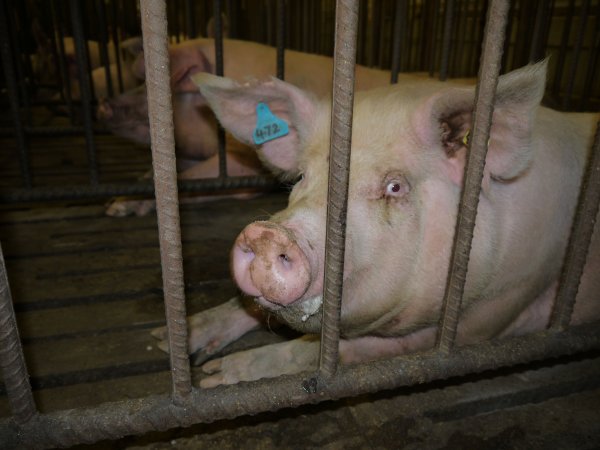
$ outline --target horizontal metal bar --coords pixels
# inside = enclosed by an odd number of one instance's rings
[[[340,366],[336,374],[324,383],[306,373],[211,389],[194,389],[180,406],[175,406],[168,395],[151,396],[140,399],[106,403],[95,408],[70,410],[38,415],[25,424],[18,425],[11,419],[0,420],[0,441],[6,449],[37,447],[42,448],[64,447],[82,443],[91,443],[104,439],[116,439],[131,434],[140,434],[154,430],[159,431],[251,414],[352,396],[410,385],[539,360],[552,356],[572,354],[600,348],[599,322],[571,328],[568,332],[546,331],[523,337],[497,341],[490,341],[475,345],[455,348],[453,352],[447,354],[434,351],[352,366]],[[308,384],[317,390],[303,388]]]
[[[94,198],[102,198],[120,195],[153,195],[155,186],[150,182],[143,183],[139,182],[124,184],[101,184],[94,186],[90,185],[37,187],[29,189],[23,188],[0,190],[0,203],[36,201],[55,200],[70,200]],[[213,193],[221,190],[253,188],[276,188],[279,184],[274,178],[266,176],[248,176],[244,177],[235,177],[193,180],[179,180],[178,185],[179,192],[202,192]]]
[[[43,126],[39,127],[22,127],[25,134],[32,136],[42,136],[78,135],[86,133],[84,127],[56,127]],[[15,130],[11,128],[0,128],[0,137],[11,137],[15,134]],[[93,128],[93,134],[110,134],[110,132],[103,128]]]

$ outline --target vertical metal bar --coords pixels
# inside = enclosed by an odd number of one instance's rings
[[[70,0],[70,10],[76,51],[78,75],[79,79],[81,104],[86,143],[91,185],[98,185],[98,169],[97,165],[95,144],[92,126],[91,95],[92,97],[89,74],[85,72],[89,65],[87,47],[84,34],[81,10],[81,3],[77,0]]]
[[[444,309],[438,337],[439,350],[449,352],[454,343],[464,288],[477,211],[493,111],[493,106],[500,68],[509,3],[508,0],[492,0],[488,9],[476,95],[472,135],[469,149],[463,189],[460,202],[453,251],[444,301]]]
[[[534,63],[542,58],[545,45],[544,39],[547,37],[545,33],[551,5],[551,1],[547,0],[540,0],[537,5],[537,8],[533,34],[531,41],[529,59],[529,63]]]
[[[283,80],[285,72],[285,45],[286,47],[285,38],[285,0],[277,0],[277,69],[277,78]]]
[[[185,6],[186,12],[186,21],[187,19],[186,30],[188,39],[192,39],[196,37],[196,31],[195,8],[195,1],[191,0],[186,0]]]
[[[433,9],[432,18],[433,22],[432,27],[430,52],[429,67],[429,76],[432,77],[434,76],[435,68],[435,64],[436,58],[435,58],[437,47],[437,42],[438,26],[439,22],[438,18],[439,14],[438,15],[439,10],[440,2],[439,0],[434,0],[433,5]]]
[[[145,52],[145,66],[154,178],[156,197],[162,271],[172,379],[172,394],[174,403],[180,403],[191,391],[191,376],[187,345],[187,331],[180,222],[178,206],[178,195],[174,132],[172,112],[168,46],[166,5],[165,0],[140,0],[143,41]]]
[[[580,102],[579,110],[584,112],[587,108],[589,100],[593,95],[592,87],[595,78],[594,76],[598,67],[598,61],[600,54],[600,28],[596,30],[596,31],[592,47],[590,50],[590,56],[588,60],[588,65],[583,89]],[[599,5],[599,11],[597,14],[597,23],[600,23],[600,2]]]
[[[391,77],[391,83],[395,85],[398,81],[398,74],[400,70],[401,48],[404,41],[406,22],[406,0],[396,0],[396,8],[394,21],[393,42],[392,56]]]
[[[322,330],[321,335],[320,373],[327,377],[333,375],[337,369],[339,336],[339,325],[341,305],[345,239],[345,229],[350,162],[354,90],[354,73],[355,69],[358,17],[358,0],[338,0],[336,4],[336,21],[331,130],[326,245],[325,256],[325,270]]]
[[[573,93],[579,60],[585,34],[585,30],[589,13],[590,5],[590,0],[584,0],[581,7],[577,31],[576,41],[573,50],[573,58],[570,65],[569,79],[568,80],[567,87],[563,101],[562,106],[564,110],[568,110],[570,105],[570,101]]]
[[[444,26],[442,48],[442,54],[440,68],[440,73],[439,77],[440,81],[447,81],[451,47],[450,43],[453,24],[453,18],[454,0],[446,0]]]
[[[18,95],[18,88],[9,38],[8,29],[7,5],[4,0],[0,5],[0,49],[5,81],[11,109],[17,142],[18,150],[18,158],[24,187],[31,188],[32,182],[28,152],[28,147],[20,112],[20,107]]]
[[[215,46],[215,65],[216,75],[220,76],[224,76],[223,49],[223,37],[222,4],[222,0],[214,0],[213,5],[213,15],[215,30],[215,36],[214,40]],[[225,143],[225,130],[218,124],[217,133],[218,138],[219,172],[219,177],[227,177],[227,165]]]
[[[564,266],[562,271],[557,295],[551,320],[551,329],[564,330],[569,326],[581,278],[585,264],[598,213],[600,198],[600,122],[598,122],[594,141],[582,182],[582,188],[566,253]]]
[[[64,84],[62,93],[66,101],[68,108],[70,121],[72,125],[75,125],[75,117],[74,106],[72,98],[72,82],[69,71],[67,69],[67,63],[65,54],[64,35],[64,23],[61,9],[57,14],[57,6],[55,1],[51,1],[51,9],[53,16],[53,21],[56,25],[55,31],[57,36],[58,47],[57,48],[59,56],[57,63],[63,76]]]
[[[111,36],[113,44],[115,51],[115,60],[117,71],[117,77],[119,89],[119,93],[124,93],[124,86],[122,73],[121,60],[121,52],[119,39],[118,32],[118,21],[117,0],[113,0],[111,3],[111,20],[112,24],[111,31]]]
[[[2,368],[3,378],[11,408],[16,419],[22,423],[26,422],[37,413],[30,384],[22,348],[20,342],[9,285],[1,245],[0,247],[0,364]]]
[[[575,0],[570,0],[569,3],[565,19],[557,63],[555,76],[553,82],[553,91],[555,96],[559,96],[561,89],[562,78],[564,71],[566,58],[574,13],[575,4]]]
[[[105,74],[107,86],[107,93],[109,97],[113,97],[114,93],[113,89],[110,59],[107,46],[108,40],[106,10],[104,0],[96,0],[96,7],[99,30],[99,47],[101,60],[105,67]]]
[[[5,13],[8,19],[6,23],[8,27],[8,31],[11,42],[10,46],[12,50],[12,54],[15,55],[13,61],[13,65],[16,75],[17,84],[21,93],[21,98],[23,106],[24,107],[22,113],[25,118],[26,122],[31,122],[31,104],[26,79],[23,68],[23,54],[19,37],[16,28],[16,21],[18,20],[18,16],[13,15],[11,18],[11,14],[17,14],[17,9],[14,4],[13,4],[11,9],[7,2],[7,9]]]

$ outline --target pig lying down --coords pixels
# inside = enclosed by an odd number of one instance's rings
[[[447,276],[466,153],[464,138],[470,129],[475,87],[449,87],[434,80],[357,93],[355,101],[341,327],[340,357],[342,363],[359,362],[427,349],[434,345]],[[256,315],[257,308],[308,335],[299,339],[242,352],[207,362],[202,368],[209,376],[199,383],[206,387],[315,369],[318,358],[319,341],[314,335],[320,331],[327,187],[330,105],[278,79],[244,86],[231,80],[203,74],[194,78],[222,124],[242,142],[253,146],[257,104],[264,103],[275,116],[289,124],[289,133],[260,145],[258,155],[276,174],[289,180],[299,178],[290,195],[288,207],[267,220],[250,224],[241,232],[232,249],[232,273],[241,290],[255,299],[256,306],[246,311],[238,298],[190,318],[190,352],[201,350],[210,356],[262,322]],[[540,106],[546,75],[545,62],[500,77],[486,166],[457,339],[459,346],[493,338],[518,335],[545,328],[549,319],[582,174],[598,115],[560,113]],[[597,235],[591,247],[572,322],[576,324],[600,318],[600,276],[600,243]],[[164,330],[156,330],[155,336],[164,337]]]
[[[218,176],[217,150],[218,146],[216,120],[206,100],[200,93],[190,77],[198,73],[214,73],[216,65],[213,38],[198,38],[169,47],[174,130],[181,179],[213,178]],[[145,85],[114,98],[102,101],[96,115],[111,132],[144,145],[150,145],[150,138]],[[227,76],[239,82],[244,82],[250,79],[263,79],[276,74],[276,48],[252,42],[226,39],[224,43],[224,71]],[[314,93],[319,97],[329,94],[332,82],[332,58],[323,56],[287,50],[285,62],[286,80],[297,86]],[[238,144],[233,151],[229,142],[227,152],[229,175],[233,176],[258,174],[263,169],[252,150],[246,147],[246,154],[240,164],[244,148]],[[357,90],[364,90],[389,84],[390,72],[357,66],[356,76]],[[117,216],[132,214],[143,214],[153,209],[153,201],[134,201],[123,199],[108,206],[107,214]],[[144,78],[144,60],[142,52],[129,70],[139,77]],[[423,78],[417,75],[400,74],[400,82]],[[235,169],[242,164],[244,171],[240,172]]]

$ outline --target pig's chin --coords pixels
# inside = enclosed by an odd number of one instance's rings
[[[255,298],[256,303],[273,315],[279,320],[297,331],[304,333],[319,333],[321,328],[322,308],[322,297],[320,295],[284,306],[273,303],[262,297]]]

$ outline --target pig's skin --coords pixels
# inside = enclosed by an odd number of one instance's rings
[[[448,269],[466,149],[461,140],[469,128],[474,90],[429,82],[411,86],[406,84],[357,94],[355,101],[341,327],[340,357],[343,363],[362,361],[430,348],[434,343]],[[582,173],[598,115],[560,113],[539,106],[545,81],[546,66],[543,62],[500,78],[488,155],[456,343],[466,344],[496,337],[517,335],[544,328],[548,322]],[[282,176],[304,175],[290,194],[289,207],[271,218],[271,223],[289,230],[308,261],[310,279],[301,297],[273,300],[258,296],[256,304],[303,332],[317,333],[320,323],[320,310],[303,321],[303,306],[321,294],[326,201],[329,106],[290,86],[277,80],[244,88],[228,80],[205,75],[195,77],[223,125],[247,144],[254,124],[250,113],[259,98],[267,103],[276,114],[290,123],[291,134],[262,145],[258,154]],[[205,387],[313,369],[318,357],[318,342],[306,338],[238,353],[205,363],[203,370],[211,375],[200,382]],[[572,319],[575,324],[600,318],[600,276],[600,241],[596,230]],[[189,351],[195,351],[207,341],[216,340],[220,347],[228,337],[225,330],[200,338],[201,330],[193,328]],[[259,325],[250,319],[236,327],[237,334]],[[233,313],[217,307],[209,313],[224,320]],[[245,290],[263,289],[241,280]],[[206,312],[191,320],[199,322]],[[239,261],[233,260],[234,274]]]

